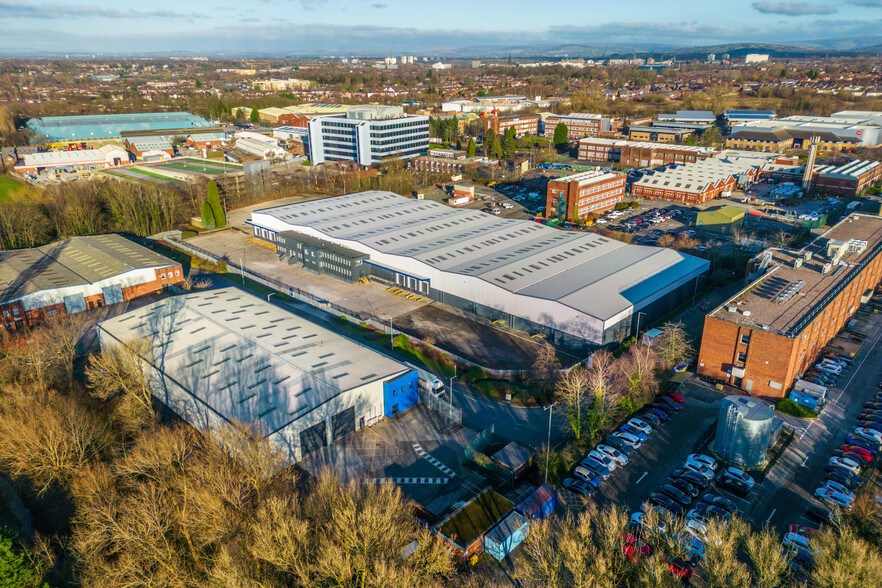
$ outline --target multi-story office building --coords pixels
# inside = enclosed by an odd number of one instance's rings
[[[406,159],[426,154],[429,143],[429,117],[419,115],[407,115],[400,106],[368,105],[353,107],[342,115],[318,116],[308,122],[310,162],[317,164],[332,161],[353,161],[361,165],[370,166],[389,158]]]
[[[596,214],[612,208],[618,203],[623,201],[626,187],[626,178],[624,174],[588,171],[569,176],[552,180],[548,183],[546,208],[549,217],[562,217],[568,220],[577,220],[582,219],[593,213]]]
[[[652,167],[671,164],[693,163],[700,160],[715,156],[718,152],[712,148],[705,147],[648,142],[639,142],[600,138],[584,138],[579,143],[579,159],[591,161],[603,161],[614,162],[631,167]]]
[[[818,355],[847,323],[861,304],[870,298],[882,275],[882,217],[852,214],[801,250],[771,249],[757,256],[749,266],[748,286],[706,317],[699,357],[698,373],[760,396],[785,397],[797,379],[814,363]]]
[[[600,134],[617,133],[619,129],[619,121],[598,114],[584,113],[574,113],[566,115],[548,115],[544,121],[544,136],[553,137],[557,125],[562,122],[567,126],[569,139],[580,139],[586,137],[595,137]]]
[[[510,127],[515,127],[516,136],[534,135],[538,135],[539,131],[539,124],[541,117],[538,115],[511,115],[500,117],[488,117],[483,119],[485,133],[488,129],[492,129],[496,134],[502,134]]]

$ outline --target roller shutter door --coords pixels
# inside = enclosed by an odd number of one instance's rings
[[[63,300],[67,314],[73,314],[85,311],[86,309],[86,302],[83,294],[79,293],[64,297]]]
[[[116,303],[123,302],[123,296],[122,289],[120,285],[115,285],[102,289],[105,305],[108,305]]]
[[[301,432],[300,434],[301,456],[304,457],[308,454],[326,445],[326,430],[325,422],[323,421]]]
[[[355,431],[355,416],[354,407],[351,407],[338,413],[331,418],[333,440],[337,440]]]

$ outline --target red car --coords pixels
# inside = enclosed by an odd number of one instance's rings
[[[819,531],[818,529],[801,525],[796,523],[789,525],[789,532],[798,534],[810,539],[818,535]]]
[[[662,395],[663,397],[667,397],[681,405],[685,404],[685,398],[682,394],[675,392],[668,392]]]
[[[865,448],[854,445],[844,444],[839,447],[844,451],[856,454],[861,456],[868,462],[872,460],[873,454]]]
[[[692,578],[694,571],[694,567],[688,562],[680,558],[672,558],[667,561],[667,569],[674,575],[684,580],[689,580]]]
[[[645,557],[651,554],[651,548],[647,545],[641,542],[632,534],[625,532],[622,536],[623,543],[622,550],[626,558],[633,563],[636,563],[639,557]]]
[[[872,461],[872,457],[869,457],[863,453],[858,452],[851,448],[852,447],[844,446],[840,448],[846,456],[853,457],[857,460],[860,465],[864,466]]]

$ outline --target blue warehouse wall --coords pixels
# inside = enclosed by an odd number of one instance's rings
[[[395,379],[384,382],[384,415],[391,418],[396,413],[400,413],[415,405],[418,401],[418,376],[416,371],[412,370]]]

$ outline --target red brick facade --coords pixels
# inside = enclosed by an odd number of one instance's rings
[[[27,327],[34,326],[44,321],[47,317],[66,313],[64,303],[50,305],[25,312],[20,301],[15,301],[4,305],[0,305],[0,327],[11,332]],[[127,287],[122,289],[123,299],[127,301],[155,292],[161,292],[165,286],[182,283],[184,277],[181,265],[155,270],[155,280]],[[89,296],[85,296],[85,301],[89,311],[106,305],[102,293]]]
[[[579,142],[579,159],[591,161],[602,161],[617,162],[630,167],[646,167],[673,164],[693,163],[713,156],[713,152],[698,150],[694,147],[665,144],[654,144],[642,142],[632,142],[584,139]]]
[[[539,115],[511,115],[502,117],[489,117],[482,119],[485,133],[488,129],[492,129],[498,135],[503,134],[510,127],[515,127],[516,136],[533,135],[537,135],[541,118]]]
[[[636,183],[632,185],[632,196],[650,199],[660,199],[692,205],[706,202],[721,196],[723,192],[733,191],[736,186],[736,179],[731,176],[723,180],[719,180],[715,183],[708,183],[702,190],[695,192],[689,192],[667,187],[642,186]]]
[[[586,218],[590,214],[598,214],[611,209],[618,203],[624,200],[626,184],[626,176],[622,174],[602,174],[597,181],[590,181],[580,180],[581,173],[573,176],[552,180],[547,185],[546,210],[549,218],[558,217],[563,217],[567,220],[578,220]]]
[[[794,338],[756,328],[750,328],[725,320],[725,310],[720,318],[710,316],[706,317],[699,355],[698,373],[744,389],[749,385],[751,394],[781,398],[788,394],[796,378],[806,371],[824,348],[847,323],[858,307],[863,293],[877,286],[882,278],[882,256],[877,256]],[[739,377],[739,368],[745,372]]]

